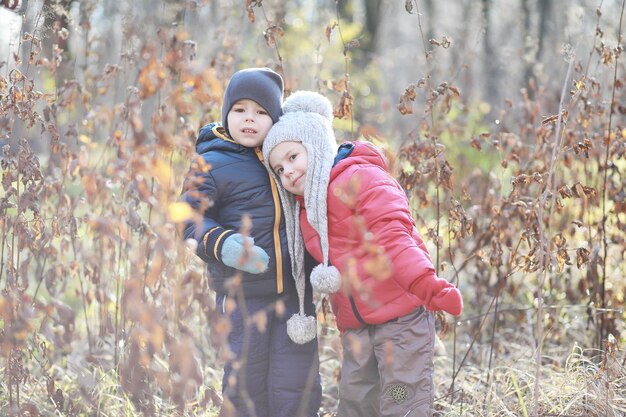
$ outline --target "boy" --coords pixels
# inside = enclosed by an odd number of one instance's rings
[[[308,316],[314,312],[310,288],[306,292],[304,276],[300,275],[294,281],[286,236],[284,218],[276,185],[263,164],[260,148],[269,130],[282,114],[283,81],[280,75],[267,68],[251,68],[236,72],[231,78],[224,94],[222,112],[222,124],[212,123],[201,128],[195,149],[209,168],[205,170],[192,169],[185,183],[182,198],[203,215],[201,221],[185,223],[184,238],[197,240],[197,255],[206,262],[213,288],[217,293],[217,308],[229,318],[231,327],[227,343],[232,354],[225,364],[222,389],[224,397],[223,415],[273,417],[316,416],[321,400],[318,350],[314,317]],[[265,328],[261,330],[251,320],[257,313],[266,314],[267,320]],[[252,220],[247,237],[241,233],[246,215]],[[298,414],[303,397],[310,401],[303,406],[304,414]]]
[[[338,417],[378,416],[432,416],[434,397],[433,374],[434,322],[431,310],[443,310],[455,315],[461,314],[463,306],[460,291],[444,279],[437,278],[428,253],[411,216],[407,198],[402,188],[387,171],[384,157],[378,149],[368,142],[345,142],[336,153],[336,141],[331,127],[332,106],[326,98],[317,93],[300,91],[293,94],[284,103],[284,114],[272,128],[265,141],[263,151],[266,163],[280,182],[288,233],[294,240],[290,247],[304,246],[320,264],[313,269],[311,281],[314,290],[331,294],[331,303],[341,335],[343,357],[339,394]],[[300,227],[301,239],[296,231]],[[300,255],[296,261],[303,262]]]

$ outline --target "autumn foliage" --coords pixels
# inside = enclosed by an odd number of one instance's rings
[[[219,315],[204,267],[180,236],[180,222],[198,215],[177,199],[187,170],[211,170],[193,155],[198,128],[208,121],[219,120],[222,91],[231,73],[246,63],[271,66],[285,76],[288,90],[311,89],[311,80],[295,76],[301,57],[293,43],[298,33],[273,16],[266,2],[248,1],[230,7],[255,33],[263,45],[248,61],[238,60],[237,40],[225,35],[217,46],[191,38],[180,16],[210,5],[205,1],[184,2],[163,14],[178,23],[160,24],[154,32],[144,33],[140,24],[127,19],[118,29],[129,46],[114,57],[99,55],[98,38],[89,36],[92,2],[85,2],[79,23],[85,39],[84,66],[70,65],[72,50],[62,42],[75,34],[67,19],[71,2],[56,2],[58,7],[37,9],[15,1],[3,1],[2,7],[23,12],[32,26],[24,30],[8,61],[0,63],[0,143],[1,147],[0,238],[0,414],[15,416],[72,415],[216,415],[221,403],[221,349],[230,324]],[[456,283],[464,295],[466,312],[457,320],[439,315],[440,343],[436,360],[437,411],[443,415],[624,415],[626,411],[626,375],[624,361],[626,194],[624,183],[626,128],[626,93],[621,18],[615,43],[604,33],[602,9],[592,11],[597,22],[589,55],[578,59],[564,50],[560,88],[548,90],[532,79],[502,102],[489,104],[464,97],[463,81],[434,70],[436,57],[456,47],[448,36],[408,41],[423,50],[423,60],[391,108],[379,111],[383,118],[397,118],[410,127],[394,137],[364,115],[383,75],[360,54],[361,43],[350,24],[339,17],[337,1],[328,3],[334,18],[317,29],[326,43],[338,43],[315,80],[315,87],[333,101],[338,138],[369,140],[384,148],[394,173],[405,189],[440,276]],[[336,409],[340,346],[324,299],[319,313],[325,414]],[[420,2],[406,0],[404,12],[413,15],[421,30],[425,15]],[[201,48],[213,48],[209,59],[198,61]],[[361,72],[376,79],[370,83],[354,80]],[[372,90],[369,98],[359,96],[365,85]]]

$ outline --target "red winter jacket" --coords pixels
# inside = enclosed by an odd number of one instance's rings
[[[330,297],[339,330],[362,327],[367,324],[380,324],[407,314],[422,305],[431,310],[443,309],[455,315],[461,314],[462,302],[459,290],[443,279],[437,278],[431,260],[410,213],[408,201],[403,189],[386,170],[386,163],[380,151],[368,142],[349,142],[342,145],[331,172],[327,196],[329,249],[329,260],[342,274],[342,289]],[[307,220],[304,204],[301,203],[300,224],[306,248],[318,262],[323,262],[319,237]]]

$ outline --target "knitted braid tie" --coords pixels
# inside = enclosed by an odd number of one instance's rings
[[[291,316],[287,322],[287,331],[288,335],[292,341],[298,344],[304,344],[309,342],[316,338],[317,334],[317,326],[315,316],[306,316],[304,306],[305,281],[304,270],[304,247],[300,232],[300,228],[296,225],[292,224],[293,218],[287,219],[287,232],[294,238],[289,240],[289,245],[292,256],[292,261],[298,259],[300,262],[292,262],[293,273],[299,300],[299,312]],[[293,199],[284,195],[284,202],[288,205],[292,205]],[[299,212],[299,203],[295,201],[294,213]]]
[[[272,151],[278,144],[288,141],[299,142],[307,149],[307,171],[310,175],[305,176],[304,197],[307,219],[315,231],[319,234],[322,251],[323,263],[314,268],[311,277],[311,283],[314,290],[321,293],[333,293],[340,289],[340,272],[333,266],[329,266],[329,248],[327,228],[327,208],[326,201],[330,176],[336,152],[336,142],[332,127],[333,110],[330,101],[319,93],[308,91],[298,91],[291,95],[283,104],[283,115],[268,133],[263,146],[263,155],[266,166],[277,183],[283,206],[293,273],[300,302],[300,311],[287,321],[287,331],[291,339],[297,343],[305,343],[316,337],[316,321],[314,316],[305,316],[303,303],[305,279],[304,272],[304,246],[299,225],[300,203],[281,186],[280,180],[267,162]]]

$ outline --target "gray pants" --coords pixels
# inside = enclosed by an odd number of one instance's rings
[[[421,308],[415,311],[397,319],[380,325],[371,325],[359,329],[346,331],[342,335],[343,358],[339,391],[339,403],[337,417],[412,417],[433,416],[434,391],[433,376],[434,371],[433,358],[435,332],[433,314]]]

